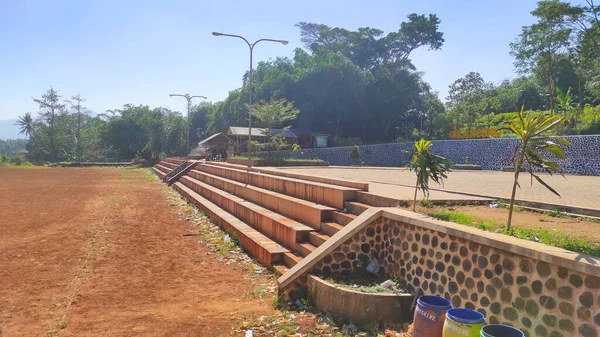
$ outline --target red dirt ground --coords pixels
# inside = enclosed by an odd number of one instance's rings
[[[147,179],[147,171],[136,169],[33,168],[29,169],[0,168],[0,336],[227,336],[240,324],[233,315],[270,315],[273,311],[269,298],[261,299],[247,295],[257,285],[245,272],[223,265],[211,255],[205,245],[198,244],[194,237],[182,236],[193,231],[193,225],[178,218],[176,208],[169,206],[158,182]]]

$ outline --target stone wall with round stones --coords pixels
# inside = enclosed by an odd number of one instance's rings
[[[501,323],[513,325],[523,330],[527,336],[546,336],[550,337],[571,336],[596,337],[600,335],[600,278],[541,261],[533,259],[425,228],[381,217],[364,228],[325,257],[314,266],[314,272],[326,278],[334,273],[348,274],[366,266],[375,257],[380,265],[379,273],[386,277],[396,277],[413,294],[421,291],[425,294],[442,296],[450,300],[454,307],[463,307],[477,310],[485,315],[488,323]]]
[[[512,166],[511,160],[513,151],[518,140],[514,138],[489,138],[487,139],[441,140],[433,140],[433,150],[436,154],[448,158],[457,164],[468,163],[481,165],[485,170],[499,170],[504,167]],[[565,136],[572,144],[565,148],[566,159],[559,161],[565,173],[600,176],[600,135],[590,135],[586,136]],[[398,143],[367,145],[359,146],[361,161],[368,165],[375,166],[397,167],[406,165],[409,160],[409,156],[401,151],[411,149],[412,143],[408,142]],[[264,157],[289,157],[303,159],[321,159],[327,161],[330,165],[347,166],[357,164],[349,155],[353,147],[337,147],[333,148],[325,148],[305,149],[296,152],[290,151],[277,151],[256,153]]]

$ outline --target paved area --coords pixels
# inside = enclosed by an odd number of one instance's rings
[[[560,193],[561,197],[556,196],[536,181],[531,182],[529,174],[523,173],[519,181],[522,188],[517,190],[517,199],[521,200],[595,209],[600,209],[600,177],[567,175],[563,179],[561,175],[556,176],[542,175],[543,180]],[[328,168],[279,168],[288,171],[369,182],[370,184],[370,191],[376,194],[401,199],[413,198],[413,189],[415,178],[413,172],[398,168],[376,168],[330,167]],[[442,187],[434,183],[430,187],[441,191],[431,191],[430,198],[435,199],[472,199],[461,194],[445,193],[455,191],[486,196],[493,198],[510,198],[514,173],[493,171],[453,171]]]

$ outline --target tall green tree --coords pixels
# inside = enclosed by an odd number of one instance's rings
[[[269,140],[272,136],[272,132],[274,128],[282,127],[283,132],[291,127],[284,124],[297,118],[299,110],[295,108],[293,102],[289,102],[285,99],[275,99],[270,101],[260,101],[253,106],[253,115],[258,121],[258,126],[262,127],[266,129],[266,135]]]
[[[56,133],[55,122],[58,115],[65,112],[65,104],[61,104],[60,101],[61,97],[57,91],[51,87],[41,98],[33,98],[33,101],[39,105],[41,117],[48,126],[48,135],[50,158],[51,161],[56,161],[58,158],[58,149],[56,145]]]
[[[556,90],[558,69],[560,60],[568,53],[570,31],[557,26],[555,20],[550,19],[541,14],[537,9],[531,13],[538,19],[538,22],[530,26],[524,26],[518,40],[510,44],[511,53],[515,58],[515,65],[518,71],[524,74],[534,73],[544,87],[549,98],[550,110],[554,113],[554,106]]]
[[[75,95],[77,96],[72,96],[70,101],[68,102],[72,109],[74,109],[76,113],[76,133],[75,137],[76,143],[76,157],[78,161],[82,161],[83,159],[82,129],[83,124],[84,124],[86,119],[89,115],[88,109],[81,104],[86,100],[79,94]]]
[[[453,116],[459,127],[466,125],[470,131],[475,120],[485,112],[488,104],[485,98],[485,92],[487,85],[479,73],[475,72],[470,72],[462,78],[460,78],[450,85],[447,100],[449,109],[449,113]]]

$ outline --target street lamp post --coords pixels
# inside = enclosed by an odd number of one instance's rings
[[[206,99],[208,98],[204,96],[196,95],[192,96],[188,94],[171,94],[168,96],[173,97],[184,97],[187,101],[188,104],[187,109],[187,138],[186,145],[187,147],[186,158],[189,157],[190,151],[190,118],[191,100],[194,98],[201,98]]]
[[[249,119],[248,126],[249,124],[248,139],[248,151],[249,155],[248,158],[251,159],[252,155],[251,144],[251,139],[252,133],[251,129],[252,107],[252,86],[253,64],[253,49],[256,44],[262,41],[273,42],[282,43],[280,44],[287,45],[288,41],[284,40],[266,39],[267,38],[257,40],[253,43],[251,43],[245,38],[239,35],[228,34],[216,32],[213,32],[212,35],[217,36],[222,36],[239,38],[245,41],[249,48],[250,52],[250,58],[249,81]],[[250,164],[250,160],[248,161]]]

